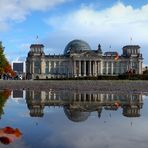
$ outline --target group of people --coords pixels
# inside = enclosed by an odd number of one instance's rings
[[[14,77],[13,78],[10,74],[4,73],[6,74],[0,74],[0,79],[5,80],[22,80],[22,76],[17,75]]]

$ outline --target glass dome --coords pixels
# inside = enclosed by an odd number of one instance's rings
[[[90,50],[92,49],[90,48],[89,44],[84,41],[80,40],[74,40],[70,42],[69,42],[66,47],[64,51],[65,56],[66,55],[70,53],[71,52],[76,52],[76,53],[81,51]]]

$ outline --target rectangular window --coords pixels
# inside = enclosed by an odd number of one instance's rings
[[[47,74],[49,74],[49,61],[46,61],[45,72]]]
[[[41,65],[40,61],[35,61],[34,64],[34,73],[39,74],[40,74],[40,69]]]

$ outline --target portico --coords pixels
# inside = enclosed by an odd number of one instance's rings
[[[73,76],[75,77],[90,76],[90,77],[92,76],[96,76],[101,75],[101,67],[102,69],[101,65],[101,61],[96,60],[92,59],[93,60],[89,60],[85,59],[87,60],[74,60],[73,63],[73,73],[74,71]]]

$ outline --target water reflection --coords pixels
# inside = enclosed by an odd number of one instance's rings
[[[26,100],[28,108],[30,111],[30,116],[35,117],[43,117],[44,113],[44,107],[46,106],[53,107],[51,106],[56,106],[63,107],[65,115],[66,115],[68,119],[75,122],[79,122],[87,120],[91,113],[92,112],[96,112],[98,113],[98,117],[100,118],[103,111],[104,110],[110,110],[115,111],[119,109],[119,108],[122,109],[122,115],[128,117],[139,117],[140,115],[140,109],[141,109],[143,105],[143,101],[142,96],[141,94],[128,94],[124,95],[116,94],[103,94],[87,92],[88,93],[82,92],[57,92],[50,90],[52,91],[26,91]]]
[[[12,91],[0,91],[0,100],[3,102],[0,107],[5,113],[0,121],[1,124],[0,129],[0,147],[5,147],[4,143],[5,144],[12,148],[27,148],[42,147],[47,148],[51,147],[56,148],[60,147],[69,148],[69,147],[76,148],[87,148],[91,147],[96,148],[100,147],[104,148],[108,147],[112,148],[117,147],[130,147],[132,148],[136,146],[142,148],[147,148],[147,140],[148,134],[147,130],[148,118],[147,116],[148,112],[147,108],[148,106],[148,97],[141,94],[109,94],[93,92],[55,91],[51,90],[47,91],[28,91],[24,90],[20,91],[16,90],[11,92]],[[130,118],[133,117],[138,117],[141,116],[141,118]],[[5,129],[11,129],[8,131]],[[16,130],[18,128],[19,132]]]
[[[20,138],[22,134],[18,128],[15,129],[9,126],[7,126],[3,128],[0,128],[0,142],[3,144],[7,145],[15,141],[19,138]],[[10,96],[11,94],[11,90],[7,89],[3,90],[0,90],[0,120],[1,118],[1,117],[4,113],[3,107],[4,109],[5,104]]]
[[[3,90],[0,90],[0,120],[3,113],[4,114],[3,108],[7,100],[11,94],[11,90],[7,89]]]

